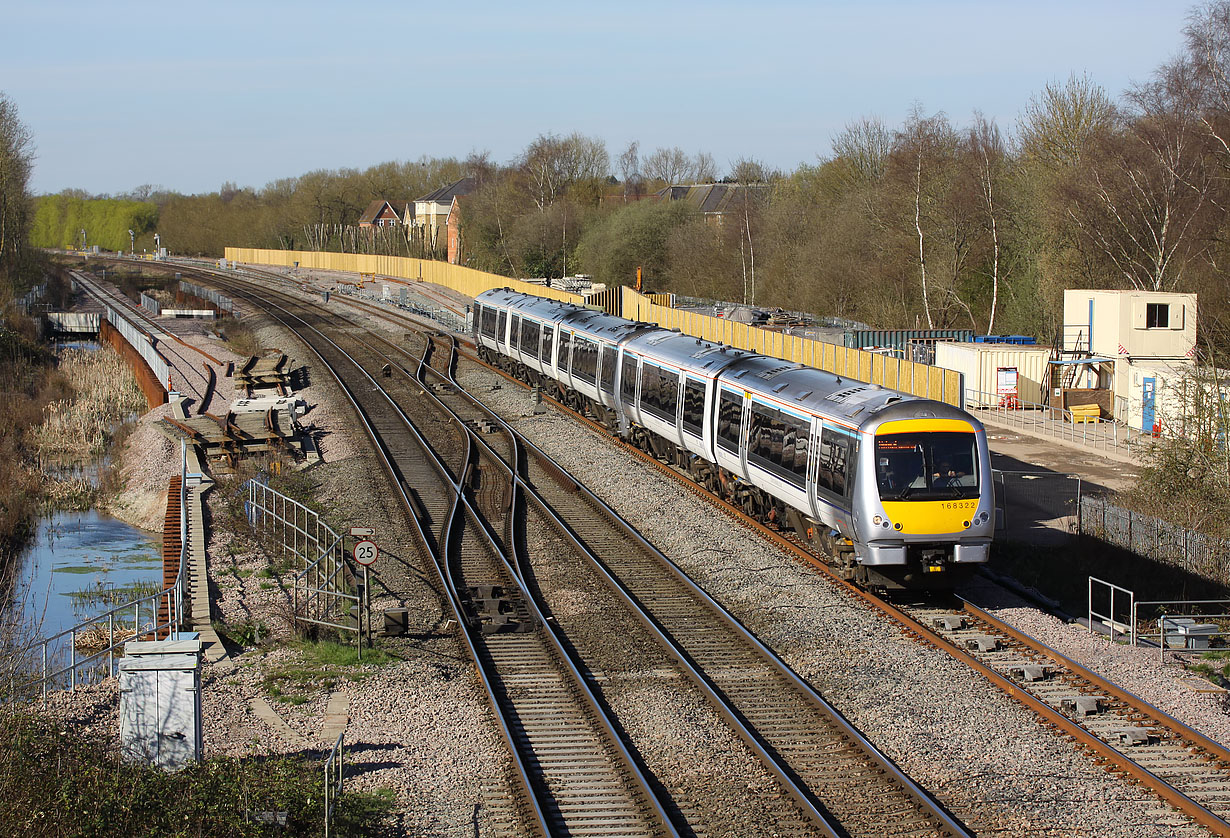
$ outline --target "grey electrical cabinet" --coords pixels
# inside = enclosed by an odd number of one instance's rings
[[[124,657],[119,663],[120,717],[121,749],[126,760],[156,765],[167,770],[177,770],[202,757],[201,690],[201,642],[196,638],[188,640],[135,641],[125,644]]]

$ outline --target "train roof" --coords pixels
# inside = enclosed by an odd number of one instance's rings
[[[711,342],[672,330],[659,329],[632,338],[624,344],[625,349],[651,356],[689,372],[702,376],[713,377],[721,370],[736,361],[758,356],[748,351]]]
[[[918,401],[917,397],[873,384],[869,384],[799,364],[759,355],[733,365],[721,374],[721,381],[816,414],[836,416],[861,423],[867,417],[895,403]]]
[[[475,299],[479,302],[506,306],[518,313],[548,322],[559,323],[576,332],[607,341],[617,343],[628,335],[644,329],[657,328],[648,324],[631,321],[572,303],[557,301],[503,288],[485,291]]]

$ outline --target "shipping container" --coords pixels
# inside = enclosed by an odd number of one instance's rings
[[[1016,403],[1043,403],[1047,385],[1051,349],[1047,347],[1035,347],[1001,344],[941,342],[935,345],[936,352],[935,365],[964,374],[965,404],[966,408],[1006,406]]]
[[[898,350],[899,356],[903,358],[910,342],[963,341],[972,341],[974,332],[969,329],[936,329],[934,330],[853,330],[844,332],[842,345],[848,348],[870,349],[875,348]]]

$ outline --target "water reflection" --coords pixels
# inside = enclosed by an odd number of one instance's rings
[[[59,512],[40,522],[35,539],[23,557],[19,580],[24,618],[38,636],[50,636],[134,598],[161,590],[161,561],[159,545],[154,536],[95,510],[80,512]]]

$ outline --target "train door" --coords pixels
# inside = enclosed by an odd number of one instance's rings
[[[1155,414],[1156,386],[1156,379],[1152,377],[1143,378],[1142,389],[1142,430],[1146,433],[1153,433],[1155,426],[1156,418]]]
[[[820,429],[823,421],[816,417],[812,422],[808,445],[807,493],[811,516],[816,520],[820,519],[819,504],[817,494],[817,484],[819,440]]]

